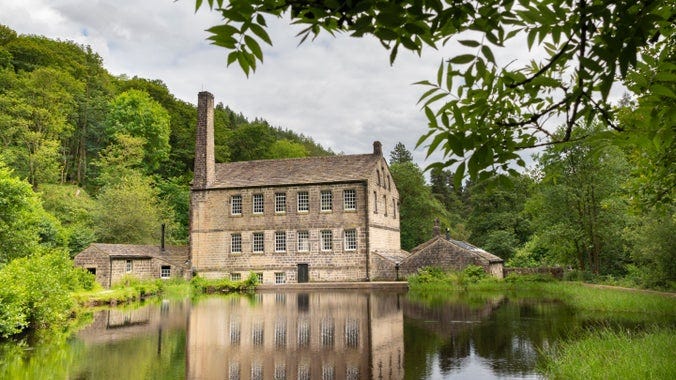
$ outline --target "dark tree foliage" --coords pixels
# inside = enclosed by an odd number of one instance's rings
[[[390,164],[400,163],[411,162],[413,161],[413,157],[411,152],[407,149],[403,143],[399,142],[395,146],[393,150],[390,154]]]

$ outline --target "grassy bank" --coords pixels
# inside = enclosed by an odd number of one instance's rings
[[[161,296],[181,298],[199,294],[226,293],[248,291],[255,289],[258,278],[254,275],[250,275],[247,279],[240,281],[232,281],[228,279],[219,279],[209,280],[197,276],[190,281],[175,278],[166,280],[159,279],[147,280],[140,280],[133,276],[126,276],[110,289],[105,289],[96,285],[93,290],[74,292],[74,296],[78,304],[85,307],[105,305],[113,305],[138,301],[153,296]]]
[[[581,339],[559,343],[545,352],[544,361],[539,365],[539,369],[547,378],[554,379],[668,379],[676,377],[676,363],[673,359],[673,354],[676,350],[676,341],[673,330],[665,328],[661,329],[655,328],[645,332],[614,331],[607,329],[590,333]]]

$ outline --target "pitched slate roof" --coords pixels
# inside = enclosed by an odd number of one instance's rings
[[[228,188],[270,186],[346,182],[367,180],[382,158],[380,154],[361,154],[357,155],[345,155],[301,158],[247,161],[215,164],[215,179],[211,187]]]
[[[454,240],[449,238],[448,239],[441,235],[438,235],[412,249],[409,257],[424,253],[430,247],[436,243],[451,245],[457,250],[455,251],[463,252],[468,255],[476,256],[491,263],[497,263],[505,261],[501,258],[473,245],[463,241]]]
[[[80,253],[93,251],[104,254],[113,258],[127,258],[131,259],[152,258],[153,257],[177,266],[186,266],[185,262],[188,258],[188,246],[166,246],[164,252],[160,252],[160,247],[156,245],[111,244],[97,243],[93,243]]]

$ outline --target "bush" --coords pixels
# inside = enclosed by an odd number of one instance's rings
[[[194,291],[198,293],[227,293],[237,291],[246,291],[253,290],[258,283],[258,278],[255,273],[251,272],[245,280],[237,281],[233,281],[227,278],[215,279],[208,279],[198,276],[192,277],[191,284]]]

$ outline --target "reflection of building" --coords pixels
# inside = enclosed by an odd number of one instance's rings
[[[400,248],[398,193],[379,142],[375,142],[372,154],[345,155],[223,163],[215,163],[213,94],[200,91],[198,99],[198,116],[194,176],[191,191],[190,252],[193,270],[205,277],[245,278],[250,271],[257,272],[265,284],[317,281],[354,281],[395,279],[394,264],[407,256]]]
[[[404,379],[403,317],[397,294],[341,293],[259,293],[248,299],[244,297],[222,298],[207,298],[193,307],[190,318],[187,348],[187,378],[195,379]]]
[[[190,275],[187,247],[167,247],[148,245],[110,244],[94,243],[75,256],[74,261],[75,265],[86,269],[96,276],[96,281],[106,288],[113,285],[126,275],[132,275],[137,278],[144,279],[180,277],[186,277]]]

